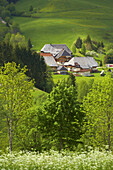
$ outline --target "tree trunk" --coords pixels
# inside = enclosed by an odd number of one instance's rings
[[[11,123],[10,136],[10,140],[9,138],[10,144],[10,152],[12,152],[12,145],[13,133],[13,126],[12,128],[13,121],[12,120],[10,121]]]
[[[63,143],[62,134],[62,123],[60,126],[60,136],[59,143],[60,141],[59,149],[59,153],[60,153],[63,147]]]
[[[108,139],[109,151],[111,148],[111,143],[110,130],[110,117],[108,112],[107,117],[108,115]]]
[[[60,137],[60,142],[59,153],[60,153],[63,147],[63,144],[62,137]]]
[[[9,148],[10,146],[10,124],[7,116],[7,126],[8,130],[9,142]]]
[[[12,145],[13,131],[12,124],[13,124],[12,120],[9,121],[7,116],[7,125],[8,129],[9,143],[9,149],[11,153],[12,151]]]

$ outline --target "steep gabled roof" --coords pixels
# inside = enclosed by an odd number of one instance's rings
[[[65,49],[62,49],[57,55],[55,58],[57,59],[61,57],[62,56],[71,56],[70,52],[69,54]]]
[[[63,70],[67,71],[67,69],[63,66],[59,66],[57,69],[57,71],[65,71]]]
[[[68,45],[62,44],[45,44],[43,48],[42,47],[41,52],[48,53],[50,53],[54,56],[56,56],[60,51],[64,49],[65,50],[71,55],[72,54],[71,50],[66,46]]]
[[[70,61],[65,63],[64,65],[68,65],[75,66],[75,63],[78,63],[79,64],[81,68],[85,69],[86,68],[98,67],[98,64],[93,57],[73,57]]]
[[[43,56],[44,59],[46,64],[51,67],[58,67],[58,65],[55,60],[53,56]]]
[[[65,49],[68,53],[72,54],[72,51],[68,48],[66,44],[52,44],[53,47],[57,49]]]

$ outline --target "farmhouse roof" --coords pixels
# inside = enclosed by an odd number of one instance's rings
[[[55,60],[53,56],[43,56],[44,59],[46,64],[51,67],[58,67],[58,65]]]
[[[71,54],[64,49],[62,49],[57,55],[55,58],[57,59],[61,57],[62,56],[71,56]]]
[[[75,66],[75,63],[78,63],[79,64],[81,68],[85,69],[86,68],[98,67],[98,64],[93,57],[73,57],[70,61],[65,63],[64,65],[68,65]]]
[[[65,71],[63,70],[67,71],[67,69],[63,66],[59,66],[57,69],[57,71],[60,71],[62,70]]]
[[[55,56],[63,49],[65,49],[68,53],[72,54],[71,50],[68,48],[66,44],[45,44],[43,48],[42,47],[41,52],[47,53],[51,53],[54,57]]]
[[[72,54],[72,51],[68,48],[66,44],[53,44],[52,46],[57,49],[65,49],[68,53]]]

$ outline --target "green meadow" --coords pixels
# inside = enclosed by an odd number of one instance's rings
[[[48,93],[36,88],[35,87],[32,93],[32,94],[34,98],[34,103],[33,108],[37,109],[42,107],[47,98],[47,97],[49,93]],[[89,85],[89,81],[92,79],[96,80],[94,79],[100,80],[98,79],[103,79],[105,78],[100,76],[100,72],[97,73],[91,73],[95,76],[93,77],[83,77],[85,76],[79,77],[75,77],[77,86],[79,86],[81,82],[82,81],[86,81]],[[63,80],[64,79],[66,80],[67,79],[69,75],[62,75],[58,74],[60,75],[53,75],[53,78],[54,84],[57,84],[58,82]]]
[[[102,76],[100,76],[100,72],[96,73],[92,73],[90,74],[94,76],[88,77],[83,76],[79,77],[75,77],[76,81],[77,85],[78,84],[83,80],[87,82],[91,79],[98,79],[96,80],[101,79],[105,78]],[[67,79],[69,75],[53,75],[53,80],[55,84],[60,81],[64,79]]]
[[[113,12],[112,14],[113,1],[111,0],[103,0],[105,1],[98,0],[98,2],[95,0],[89,1],[91,0],[70,0],[72,1],[66,0],[52,0],[54,1],[46,0],[39,0],[37,1],[35,0],[31,2],[30,0],[19,0],[16,5],[16,9],[19,11],[24,12],[24,16],[31,15],[31,17],[14,17],[13,20],[14,21],[18,23],[23,34],[27,39],[31,38],[32,43],[34,46],[33,48],[38,51],[42,48],[44,44],[49,43],[63,43],[67,44],[70,49],[74,40],[76,40],[80,35],[83,39],[84,38],[89,34],[93,40],[97,40],[101,41],[101,40],[105,43],[112,43],[113,41]],[[35,12],[29,12],[29,8],[31,4],[35,10]]]
[[[32,94],[34,98],[34,104],[33,108],[36,107],[34,108],[38,108],[42,106],[46,99],[48,95],[49,94],[45,92],[36,88],[34,88],[34,92],[33,90]]]

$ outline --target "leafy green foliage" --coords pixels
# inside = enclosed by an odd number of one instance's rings
[[[109,49],[111,50],[108,50],[105,57],[104,62],[105,64],[109,63],[107,64],[113,64],[113,49]]]
[[[24,36],[22,36],[19,32],[16,34],[11,34],[11,36],[9,42],[13,47],[14,49],[17,45],[21,48],[26,47],[27,49],[27,43]]]
[[[33,53],[29,47],[26,48],[27,44],[24,37],[18,33],[19,34],[14,35],[13,33],[11,37],[10,38],[10,34],[7,34],[6,38],[5,36],[5,42],[1,43],[0,44],[0,65],[2,65],[2,67],[5,63],[14,61],[15,62],[23,67],[26,65],[27,65],[28,69],[26,73],[27,75],[28,76],[32,78],[30,79],[35,79],[35,86],[40,89],[45,90],[43,91],[49,92],[51,91],[54,84],[53,81],[52,77],[52,73],[51,71],[45,63],[45,62],[42,56],[41,58],[40,55],[41,54],[34,52]],[[7,43],[10,39],[10,43],[11,44]]]
[[[72,46],[71,47],[72,52],[75,53],[76,53],[76,42],[73,42]]]
[[[41,121],[43,122],[42,127],[43,127],[42,131],[48,140],[47,141],[47,145],[51,144],[50,148],[51,147],[56,148],[60,151],[65,148],[70,148],[70,149],[74,148],[74,146],[78,144],[77,140],[79,139],[82,132],[81,130],[83,117],[84,115],[82,109],[79,104],[77,100],[77,93],[75,88],[73,85],[69,86],[68,87],[68,83],[65,82],[67,81],[61,81],[63,82],[59,82],[57,86],[54,88],[53,89],[49,96],[44,105],[43,111],[43,115],[41,117]]]
[[[83,103],[84,108],[86,112],[86,122],[84,128],[85,132],[83,140],[88,144],[86,145],[91,145],[95,147],[100,146],[98,147],[103,147],[104,145],[108,145],[109,147],[109,149],[111,149],[113,136],[112,133],[113,133],[112,129],[113,129],[112,123],[113,125],[113,102],[112,104],[113,96],[113,82],[110,76],[107,77],[106,77],[101,81],[95,81],[91,89]]]
[[[7,0],[1,0],[0,3],[0,17],[3,17],[1,18],[6,19],[8,16],[11,17],[11,15],[15,14],[15,4],[14,6],[13,2],[9,4]]]
[[[67,84],[70,88],[71,85],[74,85],[72,86],[76,88],[76,81],[75,83],[76,80],[74,75],[73,74],[69,74],[69,77],[67,79]]]
[[[81,52],[84,56],[86,53],[86,48],[84,44],[82,44]]]
[[[2,105],[0,114],[2,114],[5,121],[6,121],[8,129],[8,132],[7,132],[9,139],[9,143],[10,151],[12,151],[12,147],[13,137],[15,133],[15,129],[16,129],[21,118],[22,121],[22,118],[27,111],[32,105],[32,96],[30,90],[33,89],[33,82],[28,80],[25,74],[26,70],[26,68],[25,66],[22,70],[18,64],[18,66],[14,63],[8,63],[3,67],[1,67],[0,72],[0,91],[1,107]]]
[[[11,26],[11,33],[16,34],[18,34],[19,36],[20,30],[19,24],[18,24],[15,22],[13,22]],[[21,34],[21,36],[22,36],[22,35]],[[23,37],[24,37],[24,36],[23,35]]]
[[[78,90],[77,88],[78,92],[78,101],[82,103],[83,102],[83,98],[86,96],[89,91],[88,83],[84,80],[81,80],[78,86]]]
[[[27,150],[31,151],[33,150],[38,151],[42,151],[42,147],[43,143],[42,139],[42,135],[40,131],[40,126],[41,122],[39,120],[39,116],[40,112],[37,108],[36,110],[33,104],[33,107],[29,109],[30,110],[26,112],[26,115],[25,113],[22,120],[22,124],[20,121],[20,125],[19,123],[17,130],[16,128],[14,139],[14,143],[13,141],[16,150]]]
[[[10,3],[13,3],[11,2],[15,3],[19,0],[6,0]]]
[[[30,5],[29,10],[30,12],[33,11],[33,7],[34,6]]]
[[[42,108],[45,101],[47,97],[48,93],[45,92],[35,88],[34,89],[31,93],[33,97],[33,104],[31,108],[30,106],[30,109],[26,111],[24,115],[23,114],[22,119],[19,120],[17,128],[15,129],[15,133],[13,137],[13,150],[18,151],[23,150],[27,150],[31,151],[35,150],[36,151],[40,151],[40,152],[44,150],[45,148],[45,143],[43,138],[42,140],[42,134],[40,131],[41,122],[39,120],[40,111]],[[0,133],[0,143],[1,141],[0,149],[4,151],[6,151],[6,149],[8,146],[7,126],[8,125],[4,126],[5,124],[5,123],[2,116],[1,120],[0,127],[2,133]]]
[[[4,43],[0,43],[0,65],[2,66],[5,64],[3,63],[12,62],[12,54],[13,48],[8,42],[7,44],[3,42]]]

